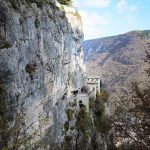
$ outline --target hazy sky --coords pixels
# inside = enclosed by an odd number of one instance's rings
[[[101,37],[109,36],[127,32],[133,30],[139,30],[150,29],[150,0],[73,0],[74,2],[75,8],[76,6],[78,10],[82,17],[84,31],[85,39],[91,39]]]

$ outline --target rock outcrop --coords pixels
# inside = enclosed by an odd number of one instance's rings
[[[40,3],[32,3],[28,0],[20,0],[16,1],[8,0],[0,0],[0,114],[1,124],[0,149],[8,146],[11,149],[24,149],[25,144],[28,149],[38,149],[39,147],[43,147],[43,149],[59,149],[61,143],[64,139],[63,130],[66,120],[68,120],[67,115],[65,110],[68,102],[66,100],[71,94],[71,92],[81,88],[84,84],[84,73],[82,69],[83,65],[82,58],[83,60],[82,44],[83,36],[81,18],[74,8],[62,5],[55,1],[44,1]]]

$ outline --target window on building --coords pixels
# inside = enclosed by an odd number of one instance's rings
[[[79,100],[79,107],[82,107],[83,106],[82,101],[83,100]]]
[[[79,100],[79,104],[82,104],[82,100]]]

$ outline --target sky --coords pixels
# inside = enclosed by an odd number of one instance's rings
[[[134,30],[146,30],[150,29],[150,0],[73,0],[74,2],[74,6],[76,7],[80,14],[82,18],[83,27],[84,33],[84,38],[85,40],[99,38],[104,37],[121,34],[124,33]]]

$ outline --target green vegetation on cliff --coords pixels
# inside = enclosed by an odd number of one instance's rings
[[[64,5],[71,5],[72,3],[72,1],[70,0],[58,0],[58,2]]]

